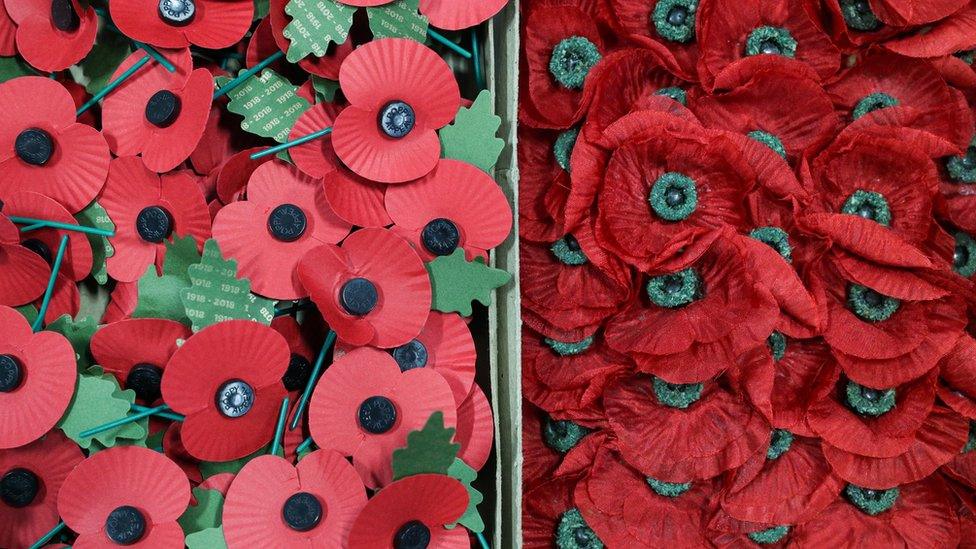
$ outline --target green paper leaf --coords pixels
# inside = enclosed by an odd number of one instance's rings
[[[114,31],[104,27],[98,34],[96,43],[88,54],[79,64],[84,76],[89,79],[85,87],[88,94],[94,94],[105,87],[113,73],[127,56],[133,51],[129,39]]]
[[[83,448],[88,449],[94,439],[103,447],[114,446],[118,438],[137,440],[145,437],[146,433],[137,421],[84,438],[80,437],[81,432],[127,416],[135,397],[134,391],[129,390],[121,391],[113,375],[107,374],[99,376],[79,374],[76,391],[66,412],[57,425],[65,434]]]
[[[29,324],[33,324],[36,319],[38,315],[38,309],[32,305],[28,304],[14,309],[26,319]]]
[[[470,108],[460,108],[453,123],[441,129],[439,133],[442,149],[442,157],[459,160],[472,164],[490,174],[505,146],[505,141],[495,136],[501,124],[501,118],[494,114],[491,93],[484,89],[478,96]]]
[[[222,526],[217,528],[210,528],[192,534],[186,537],[185,542],[189,549],[227,549],[226,542],[223,533]]]
[[[166,433],[166,429],[161,429],[146,438],[146,447],[152,449],[163,448],[163,442]]]
[[[251,294],[249,279],[237,279],[237,260],[227,260],[222,257],[219,246],[214,239],[206,241],[202,259],[200,263],[189,267],[188,272],[192,285],[181,290],[180,296],[185,309],[186,316],[191,320],[193,330],[198,331],[209,325],[225,320],[236,319],[252,320],[269,326],[274,316],[274,302]]]
[[[423,429],[409,433],[407,437],[407,446],[393,451],[392,466],[395,480],[414,475],[426,473],[446,474],[460,449],[460,445],[451,442],[457,429],[444,427],[443,412],[437,411],[430,416]]]
[[[384,5],[367,8],[370,28],[375,39],[388,38],[394,37],[411,39],[423,43],[427,40],[428,18],[418,13],[419,0],[396,0]]]
[[[511,281],[511,274],[485,265],[480,257],[471,262],[466,261],[463,249],[457,248],[452,255],[438,257],[425,265],[430,275],[433,296],[431,308],[443,312],[458,312],[464,316],[470,316],[472,312],[471,302],[476,300],[486,306],[490,305],[492,291]]]
[[[225,462],[212,462],[204,461],[200,462],[199,467],[202,477],[206,479],[212,476],[223,473],[231,473],[236,475],[249,461],[259,456],[267,454],[270,447],[270,443],[260,449],[249,455],[239,459]]]
[[[356,7],[338,3],[333,0],[290,0],[285,7],[285,12],[291,17],[291,21],[283,30],[283,36],[291,42],[285,57],[289,62],[296,63],[310,54],[320,57],[325,56],[330,42],[342,45],[348,37]]]
[[[98,323],[90,316],[77,321],[73,320],[69,315],[63,315],[47,326],[44,329],[62,334],[71,344],[75,352],[76,363],[79,371],[84,371],[93,363],[89,348],[91,338],[98,329]]]
[[[279,142],[287,141],[290,130],[299,116],[311,107],[310,103],[296,93],[298,88],[271,69],[266,69],[259,75],[253,75],[240,85],[228,93],[229,101],[227,110],[244,117],[240,127],[245,131],[263,137],[271,138]],[[226,84],[231,79],[224,77],[217,77],[218,87]]]
[[[191,236],[183,236],[185,237],[174,236],[171,241],[165,244],[167,249],[162,270],[163,274],[173,276],[181,277],[187,282],[191,281],[190,280],[187,272],[190,266],[197,264],[201,261],[201,254],[199,250],[195,239]]]
[[[114,250],[108,238],[98,235],[86,234],[93,250],[93,262],[92,277],[101,285],[105,285],[108,280],[106,260],[114,255]],[[80,225],[112,231],[116,229],[106,210],[97,202],[93,201],[89,206],[75,215],[75,219]]]
[[[340,82],[313,75],[312,78],[312,84],[319,102],[334,102],[336,93],[339,89],[339,83]]]
[[[144,418],[134,422],[119,430],[119,434],[113,442],[111,446],[102,445],[98,440],[92,440],[88,449],[90,455],[111,447],[125,446],[132,446],[149,447],[147,438],[149,418]],[[142,433],[141,437],[138,433]]]
[[[178,522],[186,535],[221,526],[222,522],[222,510],[225,499],[219,490],[199,488],[192,488],[193,497],[197,500],[197,504],[189,507],[178,520]]]
[[[468,492],[469,498],[469,504],[464,514],[458,519],[457,523],[445,526],[450,530],[459,524],[465,527],[472,532],[480,532],[484,531],[485,525],[477,507],[484,500],[484,496],[477,489],[472,486],[477,477],[477,471],[476,471],[459,458],[455,458],[453,463],[448,470],[447,474],[452,477],[460,481],[465,487]]]
[[[177,321],[190,325],[179,293],[192,283],[187,272],[190,266],[200,262],[201,258],[194,239],[189,236],[185,237],[177,237],[166,243],[167,250],[165,255],[162,276],[156,275],[155,265],[150,265],[138,283],[138,304],[132,315],[133,318],[163,318]]]
[[[270,0],[254,0],[254,10],[253,21],[257,21],[264,18],[269,12],[270,4]]]
[[[35,76],[39,74],[31,69],[27,63],[17,56],[0,57],[0,82],[5,82],[14,78],[25,76]]]

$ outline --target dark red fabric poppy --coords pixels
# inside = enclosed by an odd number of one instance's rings
[[[376,40],[357,48],[342,64],[339,76],[340,86],[350,105],[335,118],[332,142],[336,154],[348,168],[364,178],[383,183],[403,183],[427,174],[436,166],[440,153],[440,142],[435,131],[452,121],[460,106],[460,94],[456,80],[448,65],[432,50],[413,40],[395,38]]]
[[[92,268],[92,250],[90,242],[83,233],[46,227],[39,229],[20,233],[21,245],[35,253],[50,265],[56,257],[62,237],[67,236],[69,240],[63,258],[59,274],[74,282],[81,281],[88,276]],[[56,201],[43,195],[32,192],[17,192],[4,197],[4,210],[7,215],[52,221],[72,225],[77,223],[73,216]]]
[[[18,191],[33,191],[55,199],[71,213],[79,212],[92,201],[101,190],[105,182],[110,156],[104,137],[94,128],[76,122],[75,105],[70,94],[62,85],[51,79],[39,77],[20,77],[0,84],[0,111],[6,113],[0,133],[0,199],[5,201],[9,195]],[[29,136],[36,143],[50,144],[50,147],[24,147],[18,154],[15,143],[22,134],[25,142]]]
[[[393,479],[392,454],[394,449],[405,446],[409,432],[421,429],[435,411],[443,412],[445,426],[454,427],[457,423],[456,405],[450,387],[440,374],[423,367],[402,372],[394,359],[388,354],[377,349],[363,348],[351,352],[336,360],[323,375],[313,394],[309,410],[309,425],[311,434],[320,448],[332,449],[352,458],[353,463],[368,488],[374,489],[390,483]]]
[[[262,165],[255,170],[248,181],[247,200],[229,204],[220,210],[214,222],[213,234],[225,255],[237,259],[240,274],[251,280],[253,292],[276,299],[297,299],[308,295],[297,274],[297,266],[305,253],[320,245],[338,243],[349,233],[351,226],[336,216],[327,202],[322,185],[284,162],[274,161]]]
[[[56,424],[68,406],[73,396],[77,376],[74,350],[69,342],[59,333],[48,331],[33,333],[30,326],[22,315],[12,308],[0,306],[0,324],[3,328],[3,334],[0,338],[0,354],[14,362],[18,384],[10,391],[0,392],[0,448],[4,449],[22,446],[40,438]]]
[[[21,234],[16,226],[4,215],[0,213],[0,305],[17,306],[33,301],[45,291],[47,281],[50,276],[50,266],[37,254],[20,245]]]
[[[111,19],[125,35],[134,39],[164,48],[183,48],[194,45],[209,49],[219,49],[233,46],[244,37],[251,24],[254,11],[254,3],[247,0],[195,0],[189,3],[168,2],[162,5],[155,0],[123,0],[110,3]],[[166,12],[161,11],[166,5]]]
[[[106,523],[111,514],[125,506],[142,516],[146,530],[132,547],[173,547],[183,542],[184,534],[177,520],[185,510],[190,500],[190,484],[177,465],[160,453],[137,446],[119,446],[100,451],[82,462],[66,477],[58,496],[58,510],[62,519],[70,529],[79,534],[75,547],[111,547],[115,545],[106,534]]]
[[[164,241],[172,235],[193,237],[200,248],[211,233],[209,210],[192,173],[187,170],[161,175],[152,172],[136,157],[118,157],[112,161],[106,186],[100,201],[115,225],[117,231],[109,240],[114,249],[114,254],[106,260],[109,277],[122,282],[137,281],[151,265],[161,269],[166,249]]]
[[[135,390],[137,398],[145,404],[150,404],[159,398],[159,379],[169,360],[180,344],[190,338],[190,329],[178,322],[162,319],[142,318],[125,320],[106,325],[100,329],[92,336],[90,345],[93,358],[105,371],[114,375],[121,387]]]
[[[56,498],[65,478],[84,458],[80,448],[58,431],[52,431],[43,438],[25,446],[0,451],[0,478],[10,474],[21,475],[36,482],[36,489],[29,497],[11,504],[0,502],[0,545],[7,547],[28,547],[59,522]]]
[[[287,343],[282,336],[270,328],[254,322],[231,320],[212,325],[196,333],[175,352],[165,368],[161,387],[164,400],[173,410],[186,416],[181,429],[181,439],[188,452],[197,459],[209,461],[229,461],[249,455],[269,442],[273,435],[279,410],[286,391],[281,380],[288,367],[290,354]]]
[[[606,21],[619,33],[638,45],[648,54],[652,53],[684,80],[698,81],[696,63],[699,56],[699,48],[696,30],[700,25],[696,2],[671,4],[685,10],[683,16],[676,26],[669,24],[666,19],[675,7],[670,8],[659,17],[656,16],[657,2],[650,3],[637,0],[609,0],[607,8]],[[635,84],[638,82],[630,82],[626,84]]]
[[[519,172],[519,195],[518,199],[519,235],[522,242],[552,242],[564,235],[563,220],[563,211],[570,187],[570,176],[568,171],[557,160],[554,153],[555,144],[561,133],[549,130],[538,130],[524,126],[519,128],[519,144],[517,148]]]
[[[298,276],[325,319],[341,340],[353,345],[371,345],[383,348],[390,348],[405,344],[419,334],[428,317],[431,301],[430,279],[421,259],[406,240],[385,229],[362,229],[347,237],[341,246],[325,245],[313,249],[304,255],[298,266]]]
[[[971,5],[961,9],[953,15],[933,24],[907,36],[893,39],[885,42],[884,47],[897,53],[911,57],[930,58],[949,56],[958,52],[970,50],[976,45],[972,32],[976,29],[976,7]],[[956,7],[961,7],[964,3],[955,1]]]
[[[940,382],[937,388],[937,393],[940,399],[957,413],[972,420],[976,418],[976,370],[976,341],[970,335],[963,335],[958,339],[953,347],[943,359],[940,370]]]
[[[966,0],[935,0],[927,2],[921,2],[917,0],[879,0],[871,3],[872,10],[876,13],[878,18],[887,24],[903,26],[908,25],[917,25],[934,22],[951,15],[967,5]],[[961,14],[955,13],[954,18]]]
[[[446,529],[445,525],[455,523],[465,512],[469,499],[466,489],[459,481],[445,475],[421,474],[407,477],[391,484],[371,498],[355,521],[349,536],[349,549],[371,549],[393,547],[395,538],[404,527],[423,528],[429,533],[430,546],[445,549],[462,549],[471,546],[467,530],[461,527]]]
[[[204,133],[211,110],[213,83],[211,74],[204,69],[182,72],[192,65],[180,63],[182,70],[172,74],[159,64],[143,68],[105,99],[102,108],[103,132],[110,147],[118,157],[140,154],[147,168],[157,172],[164,172],[174,169],[191,155]],[[140,51],[129,56],[112,75],[114,79],[146,55]],[[189,63],[186,53],[171,56],[173,61]]]
[[[4,6],[9,17],[16,25],[16,45],[17,53],[38,70],[48,72],[63,70],[79,62],[89,53],[94,43],[98,27],[98,18],[93,7],[81,3],[76,0],[61,1],[55,10],[51,3],[34,0],[5,0]]]
[[[823,375],[836,379],[837,367],[828,348],[821,339],[795,339],[786,337],[784,354],[778,360],[774,360],[774,373],[771,391],[771,423],[774,428],[787,430],[797,435],[808,437],[815,436],[806,421],[807,412],[816,397],[811,390]]]
[[[563,514],[575,508],[573,493],[580,475],[563,475],[550,478],[524,493],[522,505],[522,544],[527,549],[547,549],[555,546],[554,539],[558,525]]]
[[[344,546],[354,522],[366,504],[366,491],[357,473],[345,458],[335,451],[320,450],[308,454],[295,466],[285,459],[275,456],[261,456],[249,461],[237,475],[226,496],[222,516],[223,529],[228,548],[249,547],[272,540],[279,544],[333,547]],[[309,529],[300,523],[297,529],[289,523],[289,502],[301,509],[302,498],[314,498],[322,508],[321,519]]]

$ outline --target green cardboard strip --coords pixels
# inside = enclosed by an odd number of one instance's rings
[[[430,416],[423,429],[409,433],[407,437],[407,446],[393,451],[392,463],[394,480],[425,473],[446,474],[453,463],[460,449],[460,445],[451,442],[457,429],[444,427],[443,412],[437,411]]]
[[[266,69],[259,75],[250,76],[245,82],[228,93],[229,101],[228,110],[244,117],[240,125],[243,130],[259,136],[271,138],[279,142],[287,141],[289,133],[297,118],[311,106],[308,101],[297,95],[297,87],[271,69]],[[217,77],[217,85],[222,86],[231,80],[226,77]]]
[[[484,89],[469,108],[461,107],[453,123],[441,129],[439,135],[442,147],[442,157],[460,160],[476,166],[490,174],[497,162],[500,154],[505,145],[505,141],[495,136],[501,124],[501,118],[493,113],[491,93]]]
[[[189,549],[227,549],[226,541],[223,534],[222,526],[217,528],[210,528],[192,534],[186,537],[185,543]]]
[[[495,269],[485,265],[480,257],[471,262],[466,262],[464,250],[458,247],[451,255],[438,257],[426,265],[431,280],[432,290],[432,309],[444,312],[457,312],[467,317],[472,314],[472,301],[476,300],[486,306],[490,306],[492,291],[511,281],[511,274],[503,270]]]
[[[224,498],[220,491],[213,489],[206,489],[197,487],[192,489],[192,493],[198,504],[188,507],[178,521],[186,536],[187,535],[221,526],[222,522],[222,510],[224,502]]]
[[[83,372],[92,365],[92,358],[89,349],[90,340],[98,328],[97,322],[91,317],[86,317],[77,321],[73,320],[69,315],[63,315],[47,326],[45,330],[53,331],[62,334],[71,344],[75,352],[75,357],[79,373]]]
[[[87,374],[78,375],[77,388],[66,412],[57,425],[66,435],[84,449],[89,449],[94,439],[103,447],[114,446],[118,438],[134,440],[145,439],[146,431],[138,422],[133,422],[84,438],[80,437],[80,432],[126,417],[135,399],[135,392],[130,390],[121,391],[113,375],[105,374],[100,376]]]
[[[419,0],[396,0],[384,5],[367,8],[369,25],[375,39],[388,38],[407,38],[423,43],[427,40],[428,18],[419,13]]]
[[[200,262],[200,256],[194,239],[189,236],[185,237],[175,237],[171,242],[167,242],[162,276],[156,275],[155,265],[150,265],[138,283],[138,304],[131,317],[138,318],[161,318],[173,320],[190,325],[179,292],[191,284],[187,271],[190,266]]]
[[[284,37],[289,40],[290,44],[286,53],[286,58],[290,63],[295,63],[311,54],[317,57],[325,57],[330,43],[343,44],[347,39],[357,7],[338,3],[333,0],[290,0],[285,7],[285,12],[291,17],[291,21],[283,30]]]
[[[92,276],[100,285],[105,285],[108,280],[106,260],[114,255],[114,250],[108,238],[99,235],[87,234],[93,253],[93,263]],[[115,231],[115,227],[106,210],[96,202],[92,202],[89,206],[75,215],[75,219],[80,225],[113,231]]]
[[[469,504],[464,514],[458,519],[457,523],[445,526],[450,530],[459,524],[474,532],[484,532],[485,525],[477,507],[485,499],[482,493],[472,486],[477,477],[477,471],[476,471],[459,458],[455,458],[447,473],[450,476],[460,481],[465,487],[469,495]]]

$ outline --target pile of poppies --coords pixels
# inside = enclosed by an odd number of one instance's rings
[[[522,5],[519,131],[521,271],[523,298],[523,528],[527,547],[949,547],[976,542],[976,340],[970,335],[976,267],[976,143],[974,133],[976,7],[965,0],[656,0],[525,0]]]
[[[490,174],[503,146],[479,59],[479,26],[504,7],[505,1],[463,3],[416,0],[377,1],[123,0],[104,2],[2,0],[0,7],[0,324],[0,548],[131,545],[150,548],[288,547],[467,547],[485,528],[477,506],[484,498],[472,484],[491,453],[494,423],[488,397],[475,381],[477,354],[469,323],[474,300],[489,306],[492,291],[511,277],[488,265],[489,252],[510,235],[513,209]],[[465,100],[447,57],[474,77]]]

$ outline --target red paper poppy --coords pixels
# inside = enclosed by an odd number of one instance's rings
[[[243,198],[249,178],[257,168],[266,163],[274,160],[273,156],[266,156],[256,160],[250,159],[250,155],[261,150],[261,147],[254,147],[239,152],[233,155],[222,164],[217,175],[216,184],[216,190],[219,201],[226,205]]]
[[[50,275],[50,266],[37,254],[20,245],[20,233],[17,227],[4,215],[0,214],[0,305],[17,306],[30,302],[39,297],[44,291]]]
[[[305,254],[298,266],[298,276],[325,319],[341,340],[353,345],[370,345],[383,348],[390,348],[405,344],[418,335],[426,322],[431,304],[431,289],[429,276],[421,259],[407,241],[386,229],[362,229],[347,237],[342,246],[326,245],[317,247]]]
[[[658,2],[644,2],[637,0],[610,0],[607,8],[609,12],[607,16],[608,23],[617,29],[618,34],[626,36],[632,41],[642,46],[642,50],[660,59],[685,80],[697,81],[696,62],[699,56],[699,49],[696,31],[700,26],[700,12],[697,2],[692,1],[666,2],[659,7]]]
[[[55,259],[62,237],[68,236],[68,242],[59,273],[75,283],[84,279],[91,273],[93,261],[91,244],[85,234],[78,232],[45,227],[40,229],[20,234],[22,246],[35,253],[50,266]],[[8,215],[52,221],[72,225],[77,224],[75,218],[56,201],[43,195],[32,192],[16,192],[4,197],[4,213]]]
[[[374,489],[392,482],[392,451],[406,445],[408,433],[423,428],[433,412],[443,412],[445,426],[454,427],[457,423],[456,405],[450,387],[440,374],[425,368],[401,371],[395,360],[388,354],[377,349],[361,348],[336,359],[323,375],[313,394],[309,410],[309,425],[312,436],[320,448],[335,450],[351,458],[367,487]]]
[[[58,496],[58,512],[69,528],[80,534],[73,547],[88,548],[111,548],[121,544],[140,548],[175,547],[183,542],[184,534],[177,520],[186,509],[190,498],[190,485],[182,471],[170,460],[157,452],[137,446],[119,446],[98,452],[79,464],[66,478]]]
[[[430,24],[438,28],[448,30],[460,30],[475,26],[491,18],[502,10],[506,4],[506,0],[488,0],[481,2],[457,2],[450,0],[421,0],[419,5],[420,13],[427,17]]]
[[[494,429],[494,418],[491,405],[484,391],[477,385],[473,385],[469,396],[457,407],[457,428],[455,439],[461,446],[458,457],[475,470],[481,470],[487,462],[492,448]]]
[[[271,439],[282,400],[286,392],[281,380],[287,369],[290,357],[289,349],[283,337],[272,329],[254,322],[231,320],[209,326],[195,334],[175,352],[164,370],[162,389],[164,401],[176,411],[187,416],[182,426],[181,439],[188,452],[198,459],[209,461],[229,461],[246,456],[259,449]]]
[[[3,333],[0,337],[0,364],[3,372],[0,402],[0,449],[19,447],[38,439],[54,426],[62,416],[73,396],[77,376],[74,350],[69,342],[59,333],[48,331],[33,333],[30,326],[22,315],[13,309],[0,306],[0,324],[3,328]]]
[[[103,316],[101,322],[106,324],[115,322],[129,318],[136,308],[138,304],[138,282],[117,282],[110,295],[110,299]]]
[[[249,47],[247,59],[248,66],[252,66],[275,52],[270,50],[270,45],[283,52],[287,52],[291,42],[284,36],[283,31],[293,18],[284,11],[289,0],[270,0],[268,15],[255,32],[251,42],[255,55],[251,55],[253,50]],[[330,43],[325,54],[321,57],[309,55],[298,62],[298,67],[308,73],[332,80],[338,79],[339,71],[342,63],[353,51],[359,42],[355,23],[349,37],[341,44]],[[255,43],[266,24],[272,35],[273,43],[263,47]],[[263,54],[257,55],[260,50],[265,50]]]
[[[574,503],[573,492],[579,478],[579,474],[568,474],[546,479],[546,481],[523,493],[522,504],[522,542],[525,549],[549,549],[556,546],[556,536],[561,523],[566,522],[565,530],[572,536],[578,530],[587,542],[596,535],[585,523]]]
[[[838,70],[840,63],[840,52],[820,29],[818,23],[804,7],[802,0],[779,0],[771,1],[749,0],[742,4],[732,5],[725,3],[707,4],[707,10],[700,10],[698,15],[701,19],[698,35],[700,56],[698,63],[698,71],[704,85],[712,87],[714,81],[724,69],[740,59],[757,55],[779,56],[788,64],[800,63],[805,66],[793,70],[811,70],[821,80],[826,80]]]
[[[210,490],[216,490],[226,497],[228,491],[236,477],[235,473],[224,472],[226,473],[219,473],[209,477],[201,482],[199,486],[202,488]]]
[[[240,120],[239,116],[227,110],[222,103],[212,103],[210,112],[205,129],[196,147],[190,155],[189,160],[195,171],[201,175],[215,175],[214,171],[219,173],[226,164],[234,155],[243,150],[254,146],[258,141],[258,137],[249,133],[241,133],[240,128]],[[262,158],[255,162],[255,166],[275,158],[271,156]],[[213,188],[208,196],[212,196]]]
[[[348,461],[339,454],[328,450],[319,450],[306,455],[295,467],[287,460],[274,456],[260,456],[247,463],[237,475],[227,494],[223,512],[224,536],[230,549],[264,545],[271,539],[282,546],[340,547],[345,545],[354,521],[367,503],[366,492],[361,479]]]
[[[274,317],[270,326],[285,338],[290,350],[291,356],[288,369],[283,378],[283,382],[286,388],[292,395],[292,402],[296,402],[296,398],[305,387],[310,377],[313,363],[318,353],[317,348],[322,343],[318,341],[312,344],[310,330],[305,330],[303,325],[300,325],[294,317],[286,315]]]
[[[17,28],[15,23],[10,17],[5,7],[0,1],[0,56],[7,57],[16,55],[16,32]]]
[[[136,157],[121,157],[112,161],[105,190],[100,200],[116,227],[116,234],[109,239],[115,254],[107,259],[108,274],[119,282],[135,282],[153,265],[160,269],[166,253],[165,241],[172,235],[193,237],[200,248],[211,232],[209,211],[191,172],[181,171],[160,176],[151,171]]]
[[[160,396],[160,386],[162,375],[167,363],[182,341],[188,340],[191,334],[190,329],[178,322],[162,319],[143,318],[125,320],[104,326],[92,336],[90,346],[94,361],[106,371],[114,375],[122,388],[133,389],[141,403],[153,404]]]
[[[34,0],[4,0],[6,12],[17,27],[16,36],[17,53],[38,70],[46,72],[61,71],[79,62],[89,53],[94,43],[98,27],[98,18],[93,7],[81,3],[76,0],[58,0],[57,4]]]
[[[47,325],[52,323],[60,317],[66,315],[72,318],[76,317],[80,310],[80,293],[77,284],[69,278],[59,273],[56,277],[54,288],[49,303],[48,309],[44,317],[44,324]],[[42,305],[43,298],[39,298],[32,304],[38,311]]]
[[[200,483],[203,479],[199,460],[195,459],[186,449],[181,440],[182,422],[171,422],[166,428],[162,441],[162,445],[163,453],[175,463],[179,466],[191,483],[196,484]],[[195,505],[196,498],[191,495],[191,505]]]
[[[512,213],[502,189],[489,175],[472,165],[456,160],[444,159],[427,175],[408,184],[391,187],[387,190],[385,198],[386,209],[394,224],[393,230],[408,239],[426,262],[452,253],[459,247],[465,250],[467,258],[487,257],[487,251],[499,245],[510,233],[512,226]]]
[[[560,133],[548,130],[538,130],[523,126],[519,128],[519,143],[517,148],[519,172],[519,187],[518,206],[520,239],[524,242],[552,242],[564,235],[563,220],[563,211],[570,186],[570,179],[568,159],[571,152],[565,150],[576,135],[572,131]],[[555,157],[555,144],[560,142],[560,160]]]
[[[71,96],[63,86],[51,79],[40,77],[20,77],[0,84],[0,111],[6,113],[0,138],[0,200],[4,200],[11,194],[18,191],[33,191],[57,200],[71,213],[79,212],[97,196],[105,182],[110,157],[109,150],[101,133],[87,125],[76,123],[75,106]]]
[[[53,431],[42,439],[22,447],[0,451],[0,478],[24,490],[4,491],[4,496],[0,502],[0,547],[28,547],[58,523],[57,496],[62,484],[67,476],[84,458],[80,448],[58,431]]]
[[[160,64],[147,68],[143,68],[105,99],[102,108],[103,132],[110,147],[117,156],[141,155],[146,167],[157,172],[165,172],[174,169],[189,157],[202,137],[210,114],[213,88],[212,75],[205,69],[194,70],[188,74],[167,72]],[[128,57],[111,77],[116,78],[145,55],[141,52],[136,52]]]
[[[421,177],[435,168],[440,154],[440,143],[436,130],[452,121],[460,106],[460,94],[456,80],[449,66],[434,51],[415,41],[399,38],[375,40],[358,48],[343,62],[339,76],[340,87],[350,104],[335,120],[332,143],[339,159],[355,173],[365,178],[384,183],[401,183]]]
[[[323,188],[319,183],[286,163],[274,161],[262,165],[255,170],[248,181],[247,200],[229,204],[220,210],[214,222],[213,233],[223,253],[238,260],[239,274],[251,280],[253,292],[276,299],[298,299],[308,295],[297,274],[297,266],[306,252],[324,244],[336,244],[349,233],[352,226],[337,217],[327,202]]]
[[[383,227],[393,223],[384,205],[384,196],[387,186],[361,177],[350,170],[337,157],[332,144],[332,134],[295,147],[290,150],[290,155],[296,166],[310,176],[323,179],[322,183],[327,200],[339,217],[354,225],[362,227]],[[327,103],[320,103],[301,114],[292,129],[288,139],[295,139],[332,126],[334,106]]]
[[[353,525],[349,538],[349,549],[391,549],[400,545],[397,540],[429,539],[429,546],[441,549],[465,549],[471,546],[467,531],[461,527],[446,529],[445,525],[455,523],[464,513],[468,505],[469,497],[466,489],[459,481],[445,475],[421,474],[407,477],[391,484],[371,498]]]
[[[112,20],[125,35],[134,39],[164,48],[183,48],[192,44],[206,49],[219,49],[233,46],[244,37],[251,24],[254,12],[254,3],[247,0],[195,0],[180,2],[168,0],[162,3],[152,0],[121,0],[111,3],[110,8]]]

